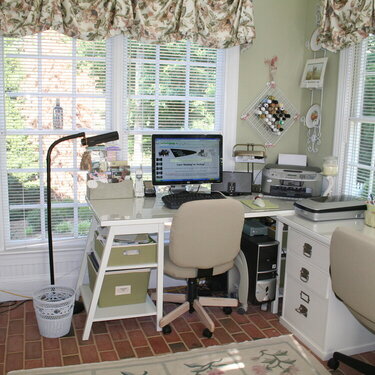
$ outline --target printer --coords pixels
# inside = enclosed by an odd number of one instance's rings
[[[275,196],[295,198],[299,198],[316,197],[321,195],[322,181],[321,169],[317,167],[275,164],[268,164],[263,168],[262,175],[262,193]]]

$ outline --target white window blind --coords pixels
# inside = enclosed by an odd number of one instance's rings
[[[375,154],[374,150],[375,144],[375,37],[371,36],[351,50],[348,61],[352,61],[352,75],[350,103],[350,113],[347,140],[346,161],[345,159],[343,191],[346,194],[362,197],[366,199],[369,194],[375,191],[374,179],[375,163]]]
[[[154,45],[148,45],[125,39],[124,44],[124,64],[125,68],[124,77],[124,104],[123,111],[126,152],[129,163],[133,169],[142,164],[146,176],[150,176],[151,156],[151,135],[155,133],[171,133],[175,132],[194,133],[221,133],[223,129],[224,73],[225,56],[224,51],[202,47],[185,41],[158,46]]]
[[[110,129],[111,123],[111,42],[87,42],[70,38],[52,31],[47,31],[42,33],[21,38],[3,38],[1,60],[3,79],[0,81],[4,111],[1,115],[1,158],[4,229],[6,243],[19,241],[40,242],[46,240],[46,151],[53,141],[63,136],[83,131],[89,135]],[[80,140],[62,142],[54,150],[52,156],[52,222],[54,239],[70,238],[85,235],[88,229],[90,214],[85,202],[85,172],[79,171],[80,158],[84,150],[80,145]],[[63,126],[60,130],[53,127],[53,109],[58,98],[63,109]]]

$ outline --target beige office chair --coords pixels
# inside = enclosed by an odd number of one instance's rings
[[[171,228],[169,248],[165,251],[164,273],[174,278],[187,279],[188,290],[186,296],[182,294],[164,294],[164,301],[182,303],[179,307],[169,313],[161,319],[160,324],[164,333],[171,333],[169,323],[186,312],[196,311],[206,328],[203,332],[204,336],[211,337],[215,327],[213,322],[202,306],[212,306],[235,307],[238,303],[237,299],[231,298],[198,297],[198,279],[224,273],[233,267],[235,258],[239,251],[244,218],[244,211],[241,203],[233,199],[215,199],[189,202],[182,205],[174,216]]]
[[[375,243],[374,238],[367,237],[357,231],[344,227],[338,227],[333,233],[330,246],[330,268],[332,284],[332,288],[337,297],[347,306],[350,311],[360,323],[375,334],[375,275],[374,271],[375,259]],[[328,362],[328,367],[335,370],[338,368],[340,361],[364,374],[375,374],[375,367],[346,355],[336,351]]]

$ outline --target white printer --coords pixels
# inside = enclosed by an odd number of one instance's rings
[[[321,196],[322,180],[321,169],[317,167],[298,166],[294,165],[271,164],[267,164],[262,171],[262,193],[275,196],[297,198],[303,198]]]

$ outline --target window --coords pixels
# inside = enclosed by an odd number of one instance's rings
[[[209,133],[222,131],[223,96],[224,78],[224,51],[200,47],[184,41],[160,46],[144,44],[124,39],[125,87],[125,105],[123,106],[125,143],[127,147],[128,160],[131,166],[137,166],[142,165],[146,173],[150,174],[151,158],[151,134],[166,132],[202,132]]]
[[[46,241],[45,155],[49,146],[54,140],[65,135],[83,131],[90,135],[117,129],[120,133],[123,158],[128,160],[133,170],[141,164],[146,175],[150,173],[151,158],[151,134],[158,132],[186,132],[223,133],[225,52],[197,46],[185,41],[162,46],[144,44],[117,37],[104,41],[89,42],[70,38],[51,30],[23,38],[2,38],[0,84],[1,88],[0,103],[6,110],[0,114],[1,170],[1,192],[3,199],[3,227],[5,248]],[[54,149],[52,164],[52,207],[54,240],[80,237],[86,235],[90,219],[90,213],[85,203],[86,173],[79,170],[80,161],[84,148],[80,146],[80,139],[61,143]],[[56,127],[53,123],[53,110],[58,99],[63,110],[63,128]]]
[[[340,187],[341,193],[361,197],[365,199],[375,190],[374,174],[375,170],[375,48],[375,37],[371,36],[360,44],[341,52],[339,85],[339,89],[338,112],[336,122],[336,130],[335,134],[336,140],[335,154],[339,155],[341,164],[341,182]],[[341,79],[345,76],[351,79]]]

